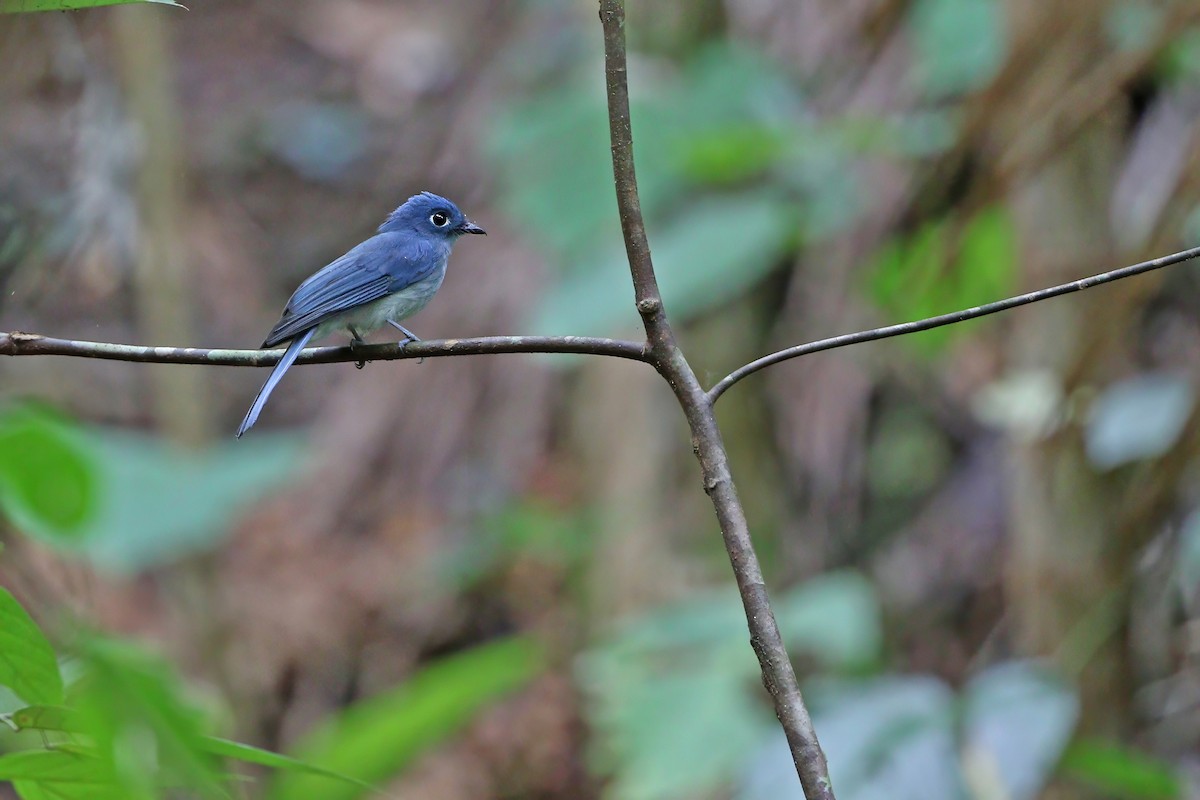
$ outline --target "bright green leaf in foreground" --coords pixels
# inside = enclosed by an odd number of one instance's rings
[[[375,788],[366,782],[280,754],[250,745],[214,736],[202,736],[195,744],[209,755],[280,769],[307,772],[350,783],[369,790]],[[30,706],[9,714],[6,720],[19,730],[33,730],[63,733],[88,733],[87,728],[81,723],[79,713],[71,708],[63,706]]]
[[[159,785],[181,785],[201,791],[203,797],[225,797],[216,759],[206,750],[206,718],[188,701],[182,683],[166,662],[126,643],[95,638],[81,645],[84,674],[71,690],[78,709],[78,724],[99,751],[117,766],[117,779],[126,788],[150,790]]]
[[[0,13],[16,13],[50,11],[78,10],[103,6],[140,3],[151,3],[183,7],[172,0],[0,0]]]
[[[514,638],[477,647],[434,663],[394,690],[366,699],[351,707],[329,723],[319,727],[296,746],[295,752],[301,760],[368,782],[377,783],[397,774],[421,752],[448,738],[469,722],[483,707],[528,682],[543,667],[539,647],[528,639]],[[267,796],[273,800],[306,800],[317,797],[327,800],[351,800],[363,796],[364,788],[305,774],[292,772],[279,774]]]
[[[28,703],[52,705],[62,703],[64,694],[63,685],[54,651],[39,627],[10,593],[0,587],[0,684],[10,689]]]
[[[77,748],[63,748],[51,751],[40,750],[11,753],[0,758],[0,781],[11,781],[23,800],[130,800],[129,796],[116,783],[107,764],[93,753]]]

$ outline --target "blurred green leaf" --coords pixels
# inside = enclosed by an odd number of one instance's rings
[[[1013,661],[993,666],[971,679],[963,693],[963,712],[964,750],[969,768],[976,770],[975,779],[993,781],[1001,795],[1016,800],[1031,800],[1041,791],[1071,736],[1078,718],[1079,704],[1074,690],[1048,669],[1030,662]]]
[[[748,48],[721,44],[703,48],[677,72],[642,86],[633,98],[631,113],[638,144],[635,154],[643,212],[651,221],[694,191],[696,180],[724,183],[771,164],[773,154],[761,152],[769,139],[796,140],[798,132],[788,128],[798,112],[799,104],[782,70]],[[486,151],[502,176],[502,199],[511,217],[559,260],[568,275],[592,270],[595,250],[618,249],[620,231],[613,194],[607,118],[603,92],[595,92],[590,71],[585,82],[563,81],[499,117],[489,132]],[[755,162],[746,167],[738,160]]]
[[[486,150],[503,177],[501,198],[512,220],[524,228],[532,240],[548,248],[553,256],[566,262],[580,257],[605,241],[614,241],[620,233],[612,187],[612,167],[603,94],[594,94],[574,85],[545,93],[498,116],[490,132]],[[635,156],[644,212],[652,215],[677,188],[672,187],[662,165],[648,158],[647,147],[640,147]],[[657,131],[661,113],[635,100],[633,110],[635,130]]]
[[[150,3],[175,6],[182,8],[183,6],[171,0],[0,0],[0,13],[16,13],[46,11],[76,10],[103,6],[138,3]]]
[[[55,705],[63,702],[64,694],[63,683],[53,648],[33,619],[8,591],[0,587],[0,683],[9,688],[29,704]]]
[[[148,791],[159,785],[182,785],[201,792],[206,797],[226,797],[217,763],[207,750],[206,719],[186,698],[182,683],[165,661],[126,643],[94,637],[81,642],[79,648],[84,665],[83,677],[72,687],[71,698],[78,711],[78,723],[101,754],[114,764],[118,782],[129,791]]]
[[[1127,747],[1086,738],[1075,741],[1065,749],[1059,767],[1059,773],[1083,782],[1100,791],[1107,797],[1123,800],[1181,800],[1186,796],[1184,780],[1172,765]]]
[[[202,741],[207,752],[217,756],[279,769],[306,772],[349,783],[369,791],[377,791],[371,784],[341,773],[314,765],[304,761],[235,741],[214,737],[205,737]]]
[[[87,523],[94,517],[98,499],[97,464],[81,439],[78,430],[47,410],[33,405],[20,405],[0,412],[0,507],[22,529],[38,531],[51,540],[70,540],[82,536]]]
[[[1195,407],[1196,393],[1191,381],[1186,375],[1158,373],[1141,375],[1114,383],[1103,390],[1088,411],[1085,430],[1085,447],[1089,462],[1102,469],[1111,469],[1130,462],[1155,458],[1166,454],[1178,440]]]
[[[1007,49],[1006,26],[1003,11],[997,0],[916,0],[910,11],[909,21],[916,47],[916,77],[921,87],[933,98],[959,94],[982,88],[988,84],[1004,64]]]
[[[369,790],[375,790],[371,785],[358,779],[287,756],[250,745],[218,737],[201,736],[193,743],[210,755],[274,768],[307,772],[350,783]],[[19,710],[6,717],[18,730],[35,730],[66,733],[89,733],[88,729],[76,710],[65,706],[31,706]]]
[[[531,639],[513,638],[477,647],[445,658],[424,668],[401,686],[353,705],[303,738],[294,748],[298,759],[372,784],[398,774],[419,754],[457,732],[487,705],[528,683],[543,667],[541,650]],[[274,800],[307,800],[316,796],[326,800],[349,800],[363,796],[362,786],[334,783],[318,776],[291,772],[277,775],[266,796]]]
[[[24,531],[52,544],[78,552],[104,568],[129,572],[163,564],[213,546],[227,532],[229,524],[245,505],[274,486],[287,481],[301,465],[299,441],[292,436],[262,436],[249,446],[223,444],[201,451],[183,451],[162,440],[148,436],[93,428],[73,430],[74,443],[90,464],[96,464],[94,509],[69,542],[36,520],[20,525]]]
[[[0,781],[11,781],[22,800],[131,800],[130,796],[116,783],[107,764],[90,751],[80,748],[62,748],[55,750],[37,750],[12,753],[0,757]]]
[[[1013,283],[1015,266],[1015,232],[1010,219],[1001,207],[992,207],[977,212],[956,236],[950,224],[945,220],[928,223],[908,238],[894,241],[881,248],[868,271],[868,283],[872,297],[880,307],[904,321],[914,320],[949,312],[1005,296]],[[936,354],[954,338],[971,329],[971,323],[961,323],[903,337],[906,342],[928,355]]]
[[[659,231],[651,230],[656,270],[664,299],[674,313],[685,316],[711,308],[742,293],[775,267],[798,232],[797,211],[770,192],[705,198],[693,204]],[[616,329],[635,326],[638,321],[624,251],[615,249],[586,269],[567,274],[543,300],[532,328],[538,333],[611,334]]]
[[[678,156],[682,169],[693,179],[712,184],[740,183],[764,172],[775,165],[790,150],[796,135],[785,130],[742,122],[725,128],[702,132],[692,136],[683,142]]]

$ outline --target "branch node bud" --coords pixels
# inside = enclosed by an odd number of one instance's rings
[[[644,315],[650,315],[658,312],[662,308],[661,299],[654,297],[640,299],[637,303],[637,307],[640,313]]]

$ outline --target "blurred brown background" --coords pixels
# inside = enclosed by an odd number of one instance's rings
[[[728,567],[673,399],[652,371],[628,362],[501,356],[307,367],[290,373],[253,433],[235,447],[227,441],[265,372],[31,357],[0,362],[5,400],[45,402],[95,433],[104,485],[131,503],[116,531],[98,523],[83,545],[8,526],[0,578],[50,628],[76,618],[153,645],[224,707],[228,734],[284,751],[308,730],[448,656],[514,633],[541,641],[546,657],[534,676],[425,748],[391,783],[403,798],[795,797],[736,613]],[[718,404],[739,487],[829,752],[839,797],[1198,797],[1200,532],[1195,382],[1200,363],[1200,284],[1186,265],[952,329],[812,356],[748,378]],[[600,31],[592,2],[326,0],[283,4],[197,0],[188,12],[151,6],[0,18],[0,328],[99,341],[220,347],[256,346],[297,282],[365,237],[406,196],[426,188],[452,198],[491,235],[458,244],[444,289],[410,325],[424,339],[537,332],[636,335],[637,321],[620,253],[604,129]],[[1182,249],[1200,236],[1200,4],[1162,0],[1081,3],[1022,0],[706,0],[631,4],[629,28],[638,164],[667,306],[707,384],[753,357],[791,343],[952,310]],[[989,697],[1013,718],[972,712],[948,726],[937,709],[984,702],[981,675],[1046,665],[1054,677],[1044,703]]]

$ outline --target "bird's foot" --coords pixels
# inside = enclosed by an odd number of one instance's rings
[[[366,343],[354,328],[349,328],[352,335],[350,343],[350,349],[355,352]],[[366,359],[360,359],[355,362],[356,369],[363,369],[366,363]]]
[[[419,337],[400,324],[392,320],[388,320],[388,323],[405,335],[405,338],[398,342],[398,346],[403,350],[412,342],[418,342],[422,341]],[[423,363],[425,359],[423,356],[418,359],[418,364]]]

